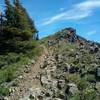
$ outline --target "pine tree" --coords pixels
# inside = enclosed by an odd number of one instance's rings
[[[32,38],[33,33],[36,33],[37,31],[35,27],[34,23],[29,16],[26,10],[21,4],[19,0],[14,0],[14,11],[15,21],[15,25],[14,26],[22,30],[23,32],[22,33],[24,34],[20,34],[24,37],[23,38],[29,39],[27,38]]]
[[[5,12],[5,16],[7,20],[5,22],[5,28],[3,29],[4,37],[6,37],[8,39],[15,38],[19,40],[19,39],[22,40],[27,40],[32,39],[33,35],[34,35],[38,32],[37,31],[35,27],[34,23],[30,17],[29,16],[26,10],[22,5],[20,2],[20,0],[13,0],[14,4],[15,5],[11,5],[10,0],[5,0],[6,9]]]
[[[6,6],[5,15],[6,19],[7,19],[6,23],[7,27],[9,24],[9,26],[13,26],[13,22],[14,18],[13,13],[13,9],[12,5],[11,5],[9,0],[5,0],[5,6],[6,4],[5,8]]]

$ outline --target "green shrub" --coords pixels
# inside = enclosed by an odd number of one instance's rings
[[[84,91],[84,94],[85,100],[97,100],[96,97],[97,97],[96,92],[94,89],[90,88],[86,88]]]
[[[80,79],[77,83],[78,89],[81,90],[85,89],[88,85],[88,84],[84,79]]]
[[[32,39],[32,31],[28,29],[24,29],[24,30],[18,28],[12,27],[6,26],[8,27],[6,27],[3,29],[5,38],[9,39],[13,38],[11,39],[18,37],[23,40],[27,40]]]
[[[7,96],[11,93],[10,92],[9,89],[2,86],[0,86],[0,95]]]
[[[88,74],[85,76],[85,80],[88,81],[95,80],[95,75]]]
[[[18,46],[19,48],[22,52],[19,52],[19,50],[18,50],[18,54],[17,52],[7,52],[7,54],[0,55],[0,68],[1,66],[0,73],[0,84],[6,81],[8,82],[12,80],[15,76],[17,71],[20,70],[22,70],[22,66],[27,64],[27,63],[33,59],[36,60],[38,56],[42,53],[43,49],[43,47],[39,47],[37,42],[36,42],[32,40],[28,41],[21,41],[17,42],[19,41],[15,42],[17,43],[17,46],[16,48],[19,49],[17,48]]]
[[[18,54],[14,53],[8,53],[8,55],[6,59],[8,64],[10,64],[18,62],[20,60],[20,56]]]
[[[68,100],[83,100],[81,95],[79,91],[77,94],[76,92],[76,94],[72,96],[68,96]]]
[[[20,54],[14,53],[8,53],[8,54],[0,56],[0,69],[4,68],[10,65],[18,62],[18,60],[19,62],[21,58]]]
[[[67,79],[71,80],[69,81],[75,83],[78,87],[79,90],[81,90],[85,89],[88,85],[85,79],[80,78],[80,75],[76,74],[68,74],[66,75]]]
[[[10,82],[14,77],[14,73],[13,69],[8,69],[5,74],[6,78],[6,82]]]

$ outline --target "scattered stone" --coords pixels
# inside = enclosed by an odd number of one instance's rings
[[[23,76],[21,75],[20,74],[19,79],[23,79]]]
[[[65,84],[65,80],[58,80],[57,86],[59,90],[60,88],[60,90],[64,88]]]
[[[76,84],[72,83],[70,83],[67,85],[71,88],[69,88],[69,92],[73,95],[77,93],[79,91]]]

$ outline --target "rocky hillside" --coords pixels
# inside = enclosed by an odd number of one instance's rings
[[[56,33],[55,35],[47,37],[40,41],[40,44],[44,45],[45,49],[45,51],[35,64],[30,64],[27,66],[25,66],[25,70],[21,76],[20,76],[16,79],[8,86],[11,92],[10,96],[5,98],[7,99],[5,100],[100,100],[100,44],[95,42],[88,41],[85,39],[81,37],[76,34],[76,30],[72,28],[66,28]]]
[[[100,56],[100,44],[95,42],[89,41],[81,37],[76,34],[76,30],[72,28],[67,28],[58,32],[53,36],[51,36],[44,40],[49,50],[53,50],[53,52],[51,56],[47,57],[46,61],[44,62],[44,66],[42,66],[43,70],[42,74],[41,75],[41,81],[42,85],[46,88],[47,91],[49,88],[50,92],[49,95],[52,99],[50,100],[59,100],[57,99],[66,100],[99,100],[100,98]],[[50,94],[51,93],[53,94]]]

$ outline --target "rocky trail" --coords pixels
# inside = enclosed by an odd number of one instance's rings
[[[44,61],[45,57],[49,54],[48,53],[47,49],[44,49],[44,51],[42,55],[38,59],[35,63],[35,64],[30,65],[26,65],[25,68],[25,70],[23,74],[21,75],[16,79],[14,81],[12,84],[14,84],[18,82],[17,86],[10,87],[12,93],[11,94],[9,98],[7,99],[10,100],[28,100],[29,97],[33,89],[42,88],[40,82],[40,78],[39,80],[40,76],[40,72],[41,72],[40,66],[43,66]]]
[[[29,69],[24,72],[26,73],[24,73],[18,77],[15,81],[16,83],[18,80],[18,85],[16,86],[11,86],[10,89],[11,87],[11,92],[12,92],[8,99],[6,100],[64,100],[65,98],[64,92],[66,88],[65,89],[66,80],[64,74],[66,74],[62,71],[61,71],[57,68],[58,64],[62,63],[62,59],[63,60],[61,55],[59,55],[58,60],[58,62],[56,58],[55,60],[55,55],[51,50],[49,53],[47,49],[44,49],[44,53],[42,55],[37,61],[35,64],[30,67],[31,66],[27,66],[25,67]]]

